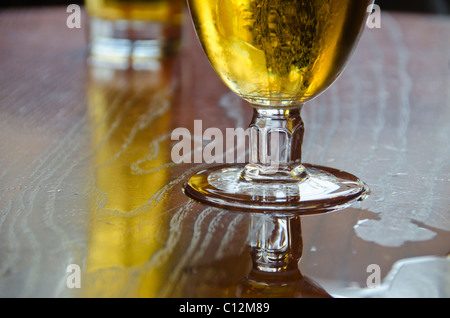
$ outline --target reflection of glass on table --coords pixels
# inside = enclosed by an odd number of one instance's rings
[[[124,68],[131,66],[135,68],[147,68],[149,59],[170,54],[178,50],[181,37],[181,28],[184,0],[86,0],[86,8],[89,18],[89,33],[90,61],[96,64],[102,64],[113,65]]]
[[[299,298],[327,298],[331,297],[323,288],[309,278],[302,275],[299,269],[298,264],[302,255],[303,243],[301,231],[301,219],[297,216],[269,215],[263,214],[254,214],[251,219],[250,232],[250,240],[252,264],[252,268],[249,274],[238,283],[236,290],[236,297],[245,298],[277,298],[275,297],[288,298],[292,297]]]
[[[156,267],[145,270],[139,275],[134,276],[136,268],[145,267],[146,262],[162,247],[158,231],[159,227],[164,227],[169,220],[166,216],[168,200],[159,194],[170,178],[170,172],[166,163],[171,159],[169,145],[166,141],[170,138],[171,110],[178,86],[178,72],[176,59],[168,58],[154,61],[153,70],[124,70],[91,65],[87,69],[87,113],[92,151],[91,162],[91,177],[88,183],[88,190],[90,197],[90,215],[83,286],[80,292],[82,297],[95,297],[99,295],[114,297],[125,294],[132,297],[156,297],[161,287],[165,285],[164,278],[169,270],[165,267]]]

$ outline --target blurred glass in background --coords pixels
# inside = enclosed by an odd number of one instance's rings
[[[152,60],[173,54],[178,51],[181,39],[181,28],[183,17],[184,0],[85,0],[85,4],[88,20],[89,61],[91,64],[113,66],[120,68],[146,69],[154,65]]]

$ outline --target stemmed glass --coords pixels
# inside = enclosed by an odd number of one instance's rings
[[[184,187],[184,192],[193,199],[216,206],[243,211],[296,211],[302,213],[325,212],[344,208],[366,196],[369,190],[366,184],[350,173],[327,167],[302,163],[301,159],[304,128],[301,112],[303,105],[327,89],[342,72],[364,28],[369,5],[373,4],[373,0],[187,0],[198,38],[209,60],[218,75],[229,88],[253,107],[254,113],[249,128],[249,162],[245,164],[227,164],[200,171],[191,177]]]

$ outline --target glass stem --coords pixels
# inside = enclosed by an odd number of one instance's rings
[[[300,113],[301,113],[302,105],[295,108],[285,109],[271,109],[253,106],[254,111],[252,120],[249,127],[249,162],[241,175],[245,180],[255,182],[298,182],[303,180],[307,177],[307,173],[301,162],[303,136],[304,134],[304,125]]]

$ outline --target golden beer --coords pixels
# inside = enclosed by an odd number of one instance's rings
[[[266,106],[287,106],[293,103],[302,103],[316,96],[327,88],[341,72],[351,52],[363,26],[367,7],[372,1],[362,0],[189,0],[189,5],[198,36],[212,65],[223,81],[236,93],[254,104]]]

